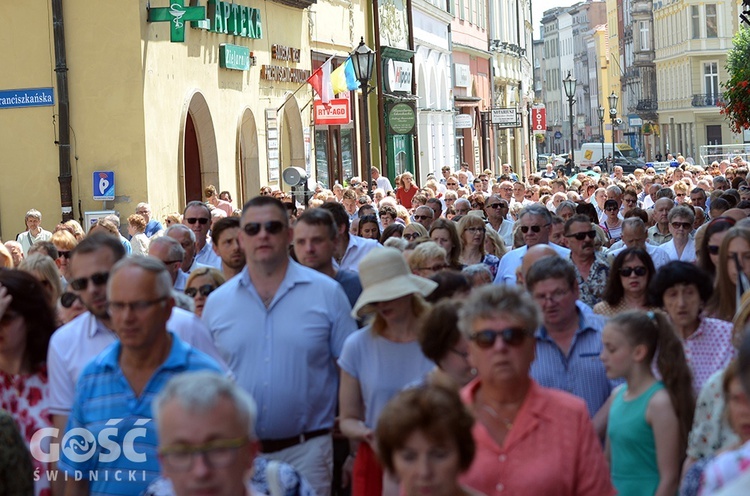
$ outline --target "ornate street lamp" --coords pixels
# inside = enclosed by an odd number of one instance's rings
[[[615,130],[617,114],[617,105],[619,98],[617,94],[613,91],[608,98],[609,105],[610,109],[609,112],[612,123],[612,170],[608,171],[611,173],[614,167],[616,154],[615,143]]]
[[[362,36],[361,41],[358,46],[350,55],[356,77],[359,81],[362,92],[362,117],[364,126],[365,166],[365,172],[367,180],[367,186],[366,193],[372,197],[372,191],[371,148],[371,142],[369,125],[368,97],[370,90],[369,82],[371,78],[375,59],[375,52],[366,45]]]
[[[604,142],[604,123],[603,125],[604,119],[605,109],[600,105],[597,110],[598,115],[600,123],[600,139],[602,150],[602,159],[606,162]]]
[[[574,142],[573,121],[574,123],[573,114],[573,105],[575,102],[575,93],[577,80],[572,75],[569,70],[567,77],[563,80],[563,84],[566,96],[567,96],[569,105],[570,142],[571,147],[570,150],[570,155],[571,173],[575,166],[574,159]]]

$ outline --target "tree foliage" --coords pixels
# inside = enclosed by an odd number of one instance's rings
[[[725,90],[723,98],[721,113],[725,115],[729,121],[729,125],[734,132],[739,133],[750,128],[750,75],[750,28],[742,26],[735,35],[733,41],[734,48],[727,54],[727,71],[730,78],[723,85]]]

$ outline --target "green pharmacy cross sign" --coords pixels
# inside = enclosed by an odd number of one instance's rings
[[[171,42],[184,42],[185,36],[185,21],[201,21],[206,19],[206,9],[202,6],[184,6],[184,0],[171,0],[170,7],[148,8],[148,22],[171,22],[170,38]]]

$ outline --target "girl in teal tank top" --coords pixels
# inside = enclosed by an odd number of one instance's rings
[[[684,459],[687,439],[692,422],[694,403],[691,377],[682,346],[665,315],[660,312],[629,311],[618,315],[608,322],[602,333],[603,346],[601,358],[609,378],[624,378],[627,382],[612,393],[607,428],[606,452],[610,462],[612,481],[620,496],[673,496],[677,493],[681,466]],[[658,381],[652,372],[651,365],[656,354],[656,364],[664,382]]]

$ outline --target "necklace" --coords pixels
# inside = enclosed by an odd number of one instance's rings
[[[510,419],[500,416],[491,406],[484,404],[480,407],[496,420],[498,420],[503,423],[503,424],[508,432],[513,427],[513,423]]]

